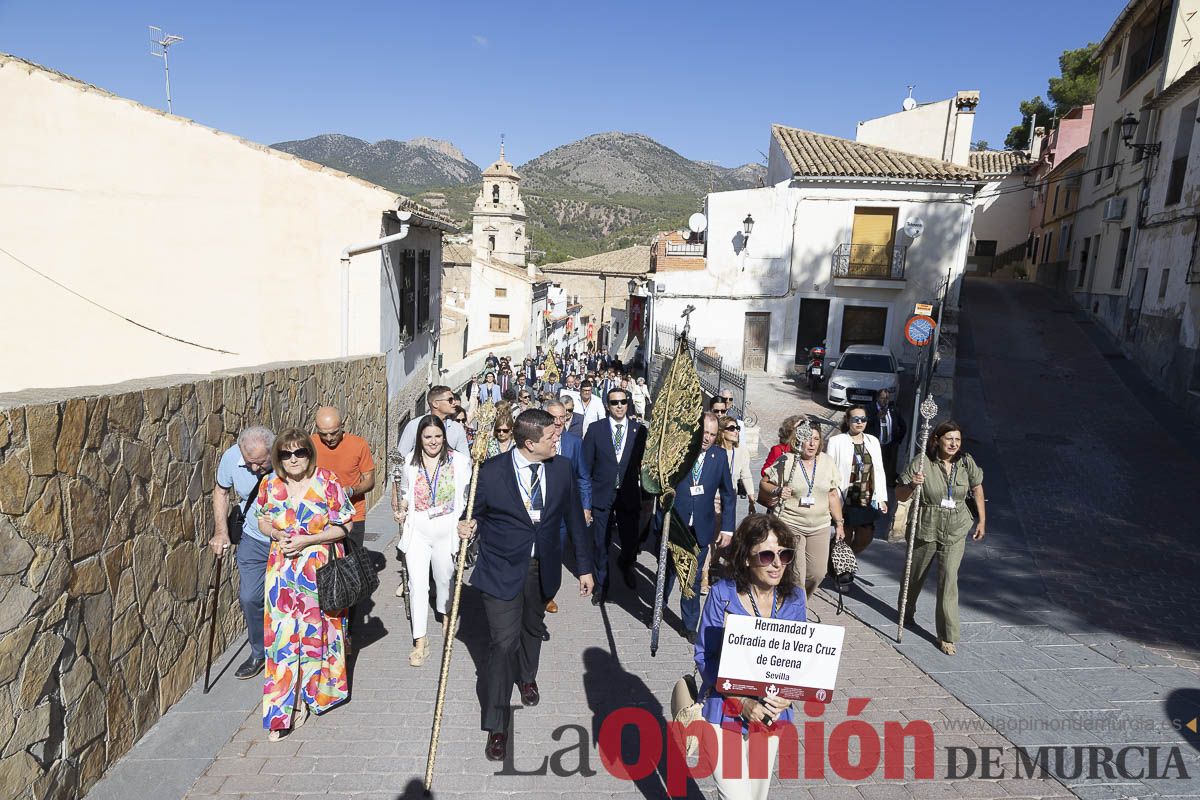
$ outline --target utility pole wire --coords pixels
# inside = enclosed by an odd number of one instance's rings
[[[93,306],[137,327],[170,340],[201,349],[227,355],[240,355],[235,352],[204,345],[171,335],[134,320],[83,295],[41,271],[1,247],[0,252],[27,269],[60,288]]]

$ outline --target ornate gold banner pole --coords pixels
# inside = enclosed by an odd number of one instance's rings
[[[917,487],[912,497],[906,534],[907,542],[907,551],[899,604],[899,616],[896,639],[899,643],[902,638],[909,585],[909,580],[914,554],[916,528],[918,521],[921,502],[921,487]],[[918,440],[919,456],[918,472],[924,472],[926,465],[926,452],[933,418],[937,416],[938,408],[930,393],[918,408],[923,421]]]
[[[457,626],[463,577],[469,543],[468,539],[461,539],[458,552],[454,590],[447,626],[448,635],[445,640],[424,782],[426,793],[431,792],[443,709],[453,650],[453,644]],[[476,417],[477,433],[471,449],[473,466],[469,500],[465,519],[469,522],[472,518],[478,482],[479,465],[487,458],[488,445],[496,415],[496,408],[490,401],[479,407]]]

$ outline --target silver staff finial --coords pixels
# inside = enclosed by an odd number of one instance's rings
[[[939,409],[931,394],[920,404],[920,414],[926,421],[930,421],[936,417]]]

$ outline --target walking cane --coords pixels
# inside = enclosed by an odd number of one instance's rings
[[[210,675],[215,639],[217,616],[217,606],[224,553],[215,557],[215,564],[211,592],[211,604],[210,609],[205,616],[210,616],[209,627],[209,632],[203,694],[207,694],[210,689]]]
[[[453,596],[447,627],[448,634],[445,641],[424,782],[426,793],[431,793],[443,709],[453,649],[454,636],[458,619],[463,576],[469,543],[469,539],[460,539]],[[480,465],[487,457],[488,446],[496,416],[496,407],[489,401],[477,410],[478,431],[471,449],[473,464],[470,493],[465,520],[472,521]]]
[[[899,606],[899,617],[896,637],[897,643],[901,642],[905,618],[912,561],[914,556],[915,536],[921,501],[921,489],[919,486],[912,497],[906,531],[907,551]],[[931,422],[938,412],[938,407],[930,393],[918,408],[923,421],[918,440],[919,459],[917,472],[924,472],[926,465],[926,450],[930,433]]]

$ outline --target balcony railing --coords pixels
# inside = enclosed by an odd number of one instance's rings
[[[703,242],[695,243],[681,243],[667,242],[665,255],[670,256],[697,257],[704,257],[705,253],[705,245]]]
[[[835,278],[849,278],[903,280],[905,276],[906,245],[866,245],[845,243],[838,246],[833,256],[833,274]]]

